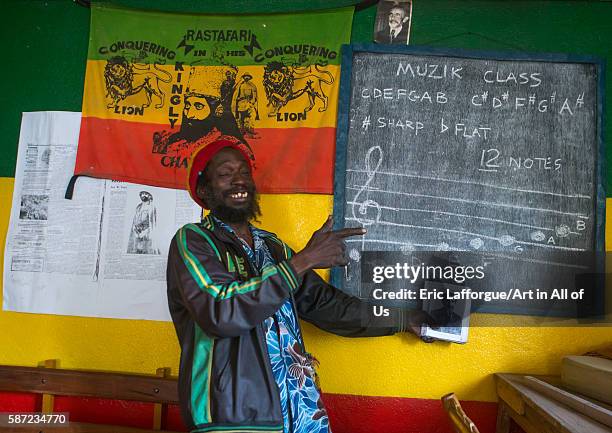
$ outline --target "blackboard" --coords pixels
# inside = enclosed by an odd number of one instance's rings
[[[604,74],[602,61],[596,58],[548,54],[470,52],[417,47],[391,47],[376,45],[344,46],[338,120],[334,196],[334,228],[364,225],[369,230],[363,239],[348,239],[349,267],[332,271],[332,282],[349,293],[363,297],[359,261],[365,251],[397,251],[409,254],[415,251],[460,251],[511,255],[524,284],[533,277],[520,257],[537,257],[541,263],[548,255],[563,256],[604,251],[605,203],[604,178],[604,146],[602,131]],[[526,312],[507,303],[479,305],[477,311],[516,313]],[[595,262],[591,271],[599,269],[604,257],[589,255]],[[512,274],[505,271],[497,277],[507,283]],[[538,314],[537,304],[527,312]]]

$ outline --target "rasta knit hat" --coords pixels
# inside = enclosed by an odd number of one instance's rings
[[[187,188],[192,199],[202,207],[207,209],[207,205],[197,196],[197,187],[199,178],[203,173],[208,163],[218,152],[227,147],[235,149],[239,151],[247,162],[252,173],[254,166],[253,164],[254,156],[249,147],[234,137],[230,136],[222,136],[217,139],[198,148],[193,152],[190,158],[187,173]]]

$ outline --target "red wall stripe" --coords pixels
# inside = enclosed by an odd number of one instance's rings
[[[386,397],[379,397],[333,394],[324,394],[323,398],[328,412],[333,433],[452,433],[453,431],[439,400]],[[152,428],[153,404],[128,401],[56,396],[54,411],[59,412],[69,412],[71,421],[119,425],[141,428]],[[466,401],[461,405],[478,427],[481,433],[493,433],[495,430],[497,403]],[[24,412],[33,411],[40,406],[40,396],[29,394],[0,392],[0,412]],[[166,414],[164,428],[168,430],[186,431],[177,405],[170,405]]]
[[[120,400],[113,400],[94,398],[82,398],[62,396],[55,396],[54,412],[69,412],[70,421],[96,423],[126,426],[137,428],[152,428],[154,405],[150,403]]]
[[[440,400],[405,398],[364,396],[335,394],[324,394],[323,399],[328,412],[333,433],[454,433],[447,415],[443,409]],[[497,403],[469,401],[460,402],[464,410],[477,426],[481,433],[495,433]]]
[[[9,393],[0,391],[0,412],[33,412],[39,409],[42,403],[42,398],[40,395],[25,393]]]

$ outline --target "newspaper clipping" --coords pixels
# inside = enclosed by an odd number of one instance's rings
[[[199,221],[201,211],[185,191],[90,178],[79,178],[71,201],[63,197],[74,168],[81,114],[65,112],[23,113],[10,223],[4,257],[3,305],[5,311],[169,321],[166,295],[165,272],[169,243],[177,229],[187,223]]]

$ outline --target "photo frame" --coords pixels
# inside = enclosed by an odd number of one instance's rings
[[[406,45],[409,43],[412,13],[412,0],[397,0],[393,1],[385,0],[378,3],[373,38],[374,42],[381,44]]]

